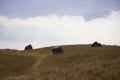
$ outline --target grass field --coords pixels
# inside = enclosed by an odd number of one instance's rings
[[[118,46],[110,46],[96,47],[94,48],[89,45],[70,45],[68,46],[62,46],[64,52],[63,54],[59,54],[53,55],[51,50],[52,48],[53,47],[49,47],[31,50],[27,51],[9,50],[8,49],[0,50],[0,80],[120,80],[120,47]]]

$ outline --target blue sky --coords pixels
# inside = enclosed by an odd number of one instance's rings
[[[77,16],[81,15],[84,16],[86,20],[100,17],[104,17],[104,15],[109,14],[110,11],[108,10],[118,10],[116,11],[120,10],[120,0],[0,0],[0,13],[1,15],[5,15],[11,17],[22,17],[22,18],[38,16],[42,16],[50,14],[67,15],[76,15],[74,16],[79,15]]]
[[[35,48],[54,45],[65,44],[87,44],[91,43],[95,41],[98,41],[104,44],[116,45],[120,45],[120,17],[120,0],[0,0],[0,48],[10,48],[23,49],[25,45],[30,44],[34,44]]]

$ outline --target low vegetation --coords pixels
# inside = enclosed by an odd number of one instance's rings
[[[94,47],[90,47],[90,45],[73,45],[69,46],[62,46],[64,53],[62,54],[57,54],[53,55],[52,50],[51,52],[52,47],[43,48],[31,50],[23,51],[11,50],[5,49],[7,50],[0,50],[0,80],[120,80],[120,47],[118,46],[110,46]]]

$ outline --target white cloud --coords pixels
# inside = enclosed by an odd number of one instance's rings
[[[5,16],[0,16],[0,24],[4,27],[4,31],[3,29],[0,40],[1,41],[0,43],[2,43],[2,41],[11,43],[11,41],[17,43],[15,42],[22,43],[20,42],[27,43],[36,43],[37,45],[37,41],[41,46],[60,44],[75,44],[79,43],[81,44],[86,43],[90,43],[94,41],[98,41],[105,44],[113,44],[120,45],[120,12],[118,12],[112,11],[108,16],[104,18],[100,18],[94,19],[90,21],[85,21],[84,17],[80,16],[72,16],[68,15],[60,16],[55,15],[41,16],[28,18],[24,19],[20,18],[8,18]],[[6,46],[8,46],[7,44]],[[2,47],[1,45],[0,47]]]

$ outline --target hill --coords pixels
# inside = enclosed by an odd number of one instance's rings
[[[2,50],[0,50],[0,80],[120,80],[120,47],[118,46],[110,46],[96,47],[94,48],[89,45],[73,45],[69,46],[62,46],[64,52],[63,54],[59,54],[53,55],[51,50],[52,48],[53,47],[49,47],[31,50],[26,51],[10,50],[6,49]]]

